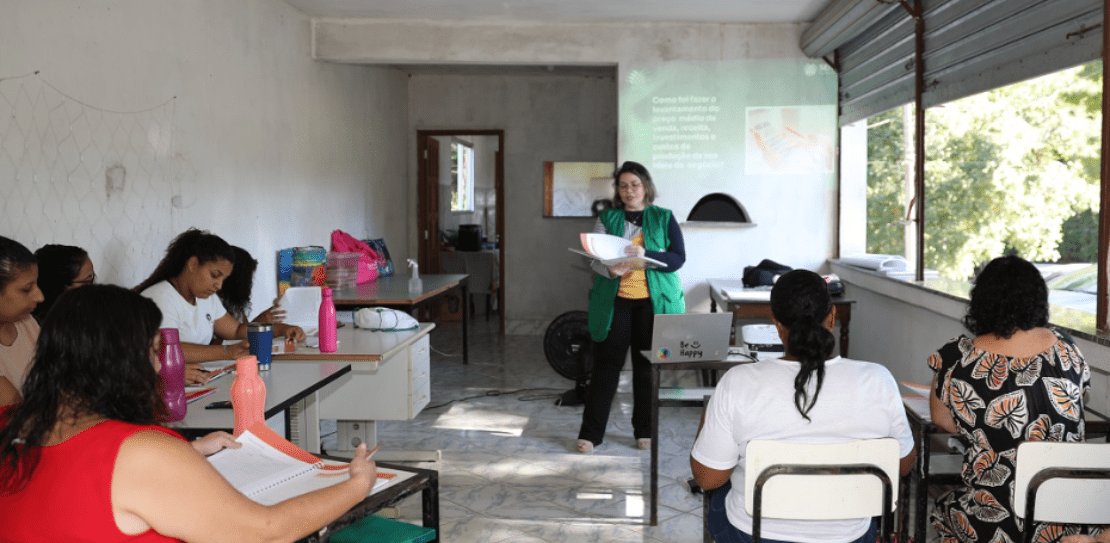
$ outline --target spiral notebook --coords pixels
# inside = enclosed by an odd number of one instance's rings
[[[257,503],[271,505],[302,494],[337,484],[349,479],[349,474],[342,463],[319,459],[286,440],[260,421],[235,439],[243,446],[238,449],[226,449],[208,457],[210,463],[232,486]],[[397,478],[398,472],[380,468],[371,494],[391,485]]]

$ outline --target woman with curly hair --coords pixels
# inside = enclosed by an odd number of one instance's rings
[[[248,251],[235,245],[231,246],[235,259],[235,264],[231,273],[226,278],[217,294],[228,313],[239,322],[260,322],[267,323],[282,322],[285,313],[275,305],[262,312],[253,319],[250,318],[251,308],[251,296],[253,289],[253,278],[259,264]]]
[[[1040,272],[1031,263],[1014,255],[994,259],[980,272],[974,284],[963,323],[972,336],[963,335],[947,343],[927,360],[935,374],[931,402],[932,421],[942,430],[960,434],[967,443],[962,474],[963,485],[939,498],[931,520],[945,543],[971,541],[1020,542],[1023,527],[1012,510],[1012,489],[1017,445],[1024,441],[1082,441],[1084,437],[1083,411],[1084,395],[1090,385],[1090,369],[1071,338],[1062,332],[1048,328],[1048,291]],[[1037,527],[1036,541],[1056,541],[1060,536],[1080,533],[1085,527],[1044,524]]]
[[[254,502],[233,488],[203,456],[237,444],[223,431],[189,443],[157,422],[165,419],[165,404],[159,391],[158,361],[160,312],[153,301],[117,286],[93,285],[64,293],[43,323],[34,362],[23,388],[24,403],[0,409],[0,524],[5,542],[58,541],[118,542],[125,541],[294,541],[317,530],[366,497],[376,477],[374,464],[366,459],[364,444],[355,454],[348,481],[267,507]]]

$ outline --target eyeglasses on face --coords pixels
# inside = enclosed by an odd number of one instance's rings
[[[87,279],[81,280],[73,280],[72,285],[78,286],[94,284],[97,280],[97,276],[94,272],[93,275]]]

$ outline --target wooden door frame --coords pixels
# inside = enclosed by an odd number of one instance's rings
[[[496,224],[499,243],[499,257],[498,268],[500,284],[497,295],[499,326],[499,333],[504,336],[506,311],[505,300],[506,281],[505,266],[508,235],[505,230],[504,166],[505,146],[504,129],[437,129],[435,130],[417,130],[417,142],[418,206],[417,211],[418,225],[418,261],[422,269],[426,269],[431,273],[439,273],[439,256],[430,249],[438,247],[438,208],[436,217],[429,217],[430,198],[438,197],[438,180],[433,180],[428,177],[427,163],[432,157],[427,156],[428,138],[432,136],[496,136],[498,140],[498,150],[495,155],[495,202]],[[464,301],[463,310],[469,310],[469,301]]]

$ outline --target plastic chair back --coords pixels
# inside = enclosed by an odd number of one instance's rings
[[[753,519],[752,538],[759,543],[762,518],[813,520],[830,520],[881,516],[880,541],[886,541],[886,536],[892,529],[899,477],[899,444],[893,437],[831,444],[805,444],[758,440],[749,442],[746,453],[745,476],[745,507]]]
[[[763,490],[763,516],[771,518],[821,520],[845,519],[877,516],[882,513],[882,484],[878,478],[868,475],[782,475],[767,482]],[[879,467],[896,486],[899,479],[899,445],[895,438],[882,438],[831,444],[805,444],[758,440],[749,442],[746,453],[745,475],[745,505],[747,513],[754,516],[755,483],[759,474],[769,467],[775,465],[804,466],[834,466],[868,464]],[[896,506],[893,495],[890,504],[892,512]]]
[[[1014,513],[1024,520],[1031,516],[1037,521],[1083,524],[1105,524],[1110,518],[1110,443],[1071,443],[1031,441],[1022,443],[1017,448],[1014,494]],[[1031,541],[1036,522],[1025,522],[1025,541]]]

